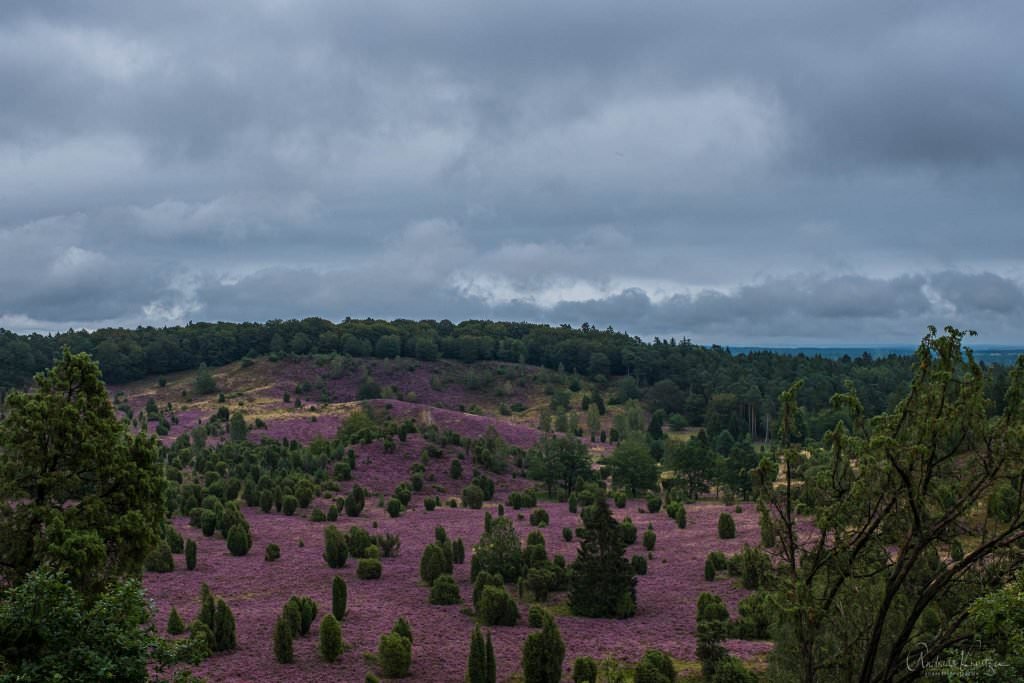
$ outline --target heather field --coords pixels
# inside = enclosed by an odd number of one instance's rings
[[[144,584],[157,609],[157,623],[163,627],[172,606],[188,622],[198,614],[200,584],[205,582],[232,607],[237,623],[238,649],[215,655],[194,669],[212,681],[362,681],[368,671],[377,671],[373,658],[379,637],[404,615],[414,632],[411,681],[462,681],[473,623],[470,575],[470,550],[483,533],[485,511],[496,516],[499,501],[523,540],[531,530],[528,508],[516,512],[507,502],[509,493],[538,486],[514,466],[502,473],[484,472],[494,482],[494,498],[480,510],[446,506],[472,479],[472,466],[465,461],[462,476],[452,479],[451,463],[467,455],[462,445],[441,446],[439,457],[421,457],[431,443],[416,431],[386,448],[382,439],[353,444],[351,480],[335,475],[338,496],[348,496],[356,483],[367,491],[366,507],[357,519],[342,514],[334,524],[344,531],[356,524],[373,534],[394,533],[402,539],[398,556],[384,559],[380,580],[359,580],[354,557],[338,570],[329,568],[323,558],[325,522],[310,521],[312,510],[326,511],[333,500],[319,497],[292,516],[243,506],[254,543],[248,556],[232,557],[219,534],[207,538],[180,515],[173,520],[178,532],[198,543],[197,569],[187,572],[183,555],[176,555],[173,573],[146,573]],[[366,407],[378,420],[413,423],[473,440],[496,435],[511,447],[528,450],[542,437],[536,418],[549,400],[539,369],[498,363],[472,367],[450,362],[423,363],[407,359],[351,361],[342,369],[307,358],[271,362],[264,357],[252,363],[236,363],[213,371],[217,393],[195,395],[193,372],[109,389],[114,401],[137,416],[155,401],[168,429],[160,440],[168,446],[225,408],[245,414],[249,442],[331,440],[353,411]],[[566,671],[580,655],[634,662],[647,648],[661,648],[679,661],[695,662],[696,600],[701,591],[716,592],[735,616],[738,601],[749,593],[724,575],[713,583],[704,580],[704,559],[712,549],[732,554],[760,538],[754,506],[741,513],[711,502],[688,505],[689,525],[681,530],[665,512],[649,513],[643,500],[632,499],[614,515],[631,518],[641,535],[650,522],[658,538],[645,575],[638,577],[636,617],[624,620],[571,617],[564,592],[551,594],[547,606],[555,616],[566,645]],[[453,571],[463,599],[462,605],[433,606],[428,603],[429,588],[419,578],[419,560],[437,525],[465,543],[468,558]],[[310,634],[295,640],[295,664],[278,664],[272,650],[272,631],[283,606],[291,595],[313,597],[320,609]],[[333,664],[324,663],[317,654],[319,622],[330,609],[332,577],[337,573],[348,582],[349,612],[341,627],[347,651]],[[520,676],[528,603],[521,600],[518,626],[491,628],[501,681]],[[577,540],[564,541],[562,531],[582,525],[565,503],[541,501],[551,520],[543,530],[549,558],[562,554],[569,564],[576,558]],[[407,481],[416,465],[422,466],[422,485],[401,516],[392,519],[383,506],[399,482]],[[746,660],[760,658],[770,647],[767,642],[726,641],[729,651]],[[737,531],[735,539],[718,539],[717,516],[725,511],[734,513]],[[360,386],[368,375],[383,389],[384,397],[358,401]],[[611,445],[584,440],[594,460],[612,453]],[[264,550],[271,542],[282,548],[279,561],[264,561]],[[639,540],[627,549],[627,556],[647,554]],[[427,512],[423,500],[437,496],[442,506]],[[610,406],[601,427],[610,427],[616,408]],[[207,447],[223,442],[226,434],[208,436]]]
[[[145,587],[157,606],[159,623],[163,625],[172,605],[187,622],[198,614],[200,583],[204,581],[232,607],[238,625],[238,650],[213,656],[194,670],[212,681],[360,681],[373,666],[366,656],[375,652],[378,637],[389,630],[398,616],[405,616],[412,626],[415,637],[410,681],[462,681],[474,617],[463,612],[470,598],[469,562],[455,566],[455,577],[465,603],[460,606],[433,606],[428,603],[429,590],[418,578],[418,562],[425,545],[433,540],[435,526],[444,526],[451,538],[463,538],[469,548],[482,535],[484,511],[440,507],[427,513],[416,496],[406,514],[392,520],[383,509],[369,504],[359,518],[340,517],[336,525],[343,530],[356,523],[372,533],[397,532],[403,541],[398,557],[385,559],[381,580],[358,580],[352,558],[341,570],[330,569],[322,559],[324,523],[246,508],[254,542],[253,549],[246,557],[232,557],[220,538],[206,538],[183,518],[174,520],[179,532],[198,543],[197,570],[186,571],[182,556],[176,556],[173,573],[145,575]],[[758,539],[757,513],[751,508],[736,516],[736,539],[718,540],[716,526],[719,513],[733,510],[717,504],[689,505],[689,525],[681,530],[663,513],[645,513],[640,501],[630,500],[624,509],[615,511],[619,518],[629,515],[640,530],[652,523],[658,537],[647,575],[638,578],[636,617],[626,620],[576,618],[558,606],[566,596],[555,593],[550,601],[566,644],[566,668],[577,656],[615,657],[634,662],[646,648],[660,648],[681,660],[695,659],[695,606],[697,597],[703,590],[718,593],[733,612],[746,592],[724,577],[710,584],[703,577],[704,558],[712,548],[731,553]],[[295,641],[296,663],[285,666],[274,661],[271,632],[276,618],[290,595],[310,595],[320,606],[317,620],[330,609],[330,581],[339,573],[349,586],[349,613],[342,625],[343,637],[351,648],[334,664],[323,663],[316,654],[318,626]],[[492,628],[500,680],[506,680],[519,670],[522,647],[529,630],[524,619],[528,605],[522,602],[519,626]],[[543,531],[549,554],[574,559],[576,543],[562,540],[561,528],[579,526],[579,520],[564,504],[542,503],[552,521]],[[748,660],[768,651],[768,642],[726,641],[730,651]],[[265,562],[262,551],[269,542],[279,544],[283,553],[277,562]],[[507,507],[522,538],[531,530],[528,521]],[[645,552],[638,541],[627,550],[629,555]],[[496,502],[484,507],[496,515]]]

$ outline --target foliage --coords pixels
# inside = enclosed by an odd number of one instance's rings
[[[235,524],[237,525],[232,526],[227,536],[227,545],[231,554],[235,556],[242,556],[246,555],[252,544],[251,536],[244,526]]]
[[[273,645],[275,657],[278,662],[284,664],[292,663],[294,661],[293,644],[293,629],[286,615],[281,615],[276,621],[273,633]]]
[[[412,642],[407,638],[393,631],[382,635],[379,641],[378,650],[378,661],[380,665],[382,674],[386,678],[401,678],[408,675],[411,664],[411,658]]]
[[[35,375],[36,390],[28,394],[13,390],[7,395],[4,420],[0,421],[0,537],[0,576],[8,585],[20,582],[30,571],[43,566],[63,571],[76,588],[95,596],[112,580],[138,574],[148,553],[160,540],[164,510],[165,483],[155,441],[149,436],[129,434],[127,426],[118,420],[101,379],[98,365],[85,354],[72,355],[66,348],[52,369]]]
[[[661,650],[647,650],[638,664],[634,678],[635,683],[674,683],[676,679],[676,673],[671,658]]]
[[[432,584],[429,599],[430,604],[437,605],[449,605],[458,604],[461,600],[458,586],[455,582],[451,574],[441,574],[435,578]]]
[[[826,436],[826,449],[807,450],[796,397],[800,382],[780,395],[779,452],[762,459],[756,482],[761,508],[775,542],[780,620],[770,673],[779,680],[815,679],[877,681],[905,675],[908,656],[922,668],[945,658],[948,652],[970,641],[969,610],[975,599],[1007,580],[1024,559],[1012,550],[1024,537],[1024,509],[1000,519],[984,514],[985,504],[1006,480],[1019,482],[1024,462],[1024,357],[1010,373],[1005,393],[997,400],[988,392],[986,372],[962,344],[965,333],[949,327],[942,337],[932,327],[918,348],[913,381],[905,397],[893,410],[867,421],[863,405],[852,391],[836,397],[834,405],[850,414],[850,425],[839,421]],[[978,540],[960,560],[950,558],[964,533]],[[797,514],[804,510],[814,518],[815,534],[802,534]]]
[[[218,598],[216,604],[213,622],[213,634],[214,640],[213,651],[218,652],[229,651],[235,649],[237,645],[236,640],[236,630],[234,616],[230,609],[223,600]]]
[[[99,593],[87,596],[76,589],[72,581],[61,572],[41,569],[26,574],[20,583],[6,590],[0,603],[0,679],[14,681],[63,681],[84,683],[108,679],[110,672],[117,672],[118,680],[143,682],[148,680],[147,669],[152,660],[160,668],[179,660],[196,660],[203,650],[190,640],[171,643],[158,638],[151,619],[152,615],[138,580],[129,579],[110,585]]]
[[[529,634],[526,639],[523,650],[522,663],[525,683],[558,683],[561,679],[562,668],[565,652],[565,645],[555,621],[549,615],[545,620],[540,631]]]
[[[365,558],[361,558],[357,565],[357,574],[358,578],[366,580],[379,579],[382,574],[382,564],[379,559]]]
[[[272,543],[267,545],[264,556],[265,561],[275,561],[280,558],[280,549],[278,545]]]
[[[197,544],[191,539],[187,539],[185,545],[186,568],[189,570],[194,570],[196,566],[197,556]]]
[[[492,522],[490,530],[485,532],[478,543],[474,548],[473,556],[474,564],[478,571],[485,571],[502,576],[505,582],[512,582],[517,580],[523,571],[522,551],[520,546],[520,542],[511,520],[505,517],[500,517]]]
[[[625,558],[625,546],[618,524],[612,516],[605,499],[600,497],[583,511],[584,528],[579,531],[581,541],[576,560],[573,564],[569,593],[569,605],[572,613],[579,616],[624,618],[634,615],[636,602],[636,579],[629,563]]]
[[[554,496],[559,488],[568,495],[574,492],[579,482],[593,478],[586,446],[580,440],[570,436],[554,436],[546,433],[526,455],[528,477],[541,481],[546,485],[549,495]]]
[[[332,524],[324,529],[325,548],[324,555],[324,559],[329,567],[334,568],[340,568],[344,566],[347,560],[348,550],[344,536],[340,530]]]
[[[736,530],[734,519],[729,513],[721,513],[718,520],[718,536],[722,539],[730,539],[735,538]]]
[[[168,543],[164,541],[160,541],[154,549],[147,555],[144,566],[146,571],[161,573],[171,572],[174,568],[174,563],[172,554]]]
[[[573,683],[597,683],[598,670],[597,663],[593,658],[584,656],[576,659],[573,664],[572,675]]]
[[[322,658],[328,662],[334,662],[341,653],[343,648],[340,624],[333,614],[329,613],[323,619],[320,626],[319,635],[319,651]]]
[[[168,634],[173,635],[179,635],[185,632],[185,625],[176,609],[173,606],[168,618],[167,629]]]
[[[637,496],[640,492],[656,488],[658,484],[658,475],[657,464],[651,456],[647,443],[643,438],[638,436],[623,441],[616,448],[613,454],[608,460],[608,466],[611,471],[613,485],[628,489],[632,496]]]
[[[347,585],[341,576],[334,576],[332,580],[332,615],[339,621],[343,620],[347,612]]]
[[[496,683],[496,665],[494,659],[493,647],[488,633],[486,643],[478,625],[475,625],[471,638],[467,666],[466,683]]]
[[[502,586],[484,585],[476,603],[476,615],[480,622],[489,626],[514,626],[518,621],[519,617],[518,608],[514,600]]]

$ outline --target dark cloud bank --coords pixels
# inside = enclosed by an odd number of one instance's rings
[[[638,334],[725,343],[913,343],[930,323],[978,328],[982,343],[1024,342],[1024,126],[1024,50],[1017,34],[1024,16],[1021,4],[787,2],[741,6],[713,2],[645,4],[642,9],[609,2],[484,4],[469,2],[374,4],[265,1],[208,3],[4,2],[0,11],[0,326],[18,331],[317,315],[468,319],[482,317],[609,325]]]

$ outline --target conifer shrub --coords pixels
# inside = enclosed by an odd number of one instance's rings
[[[704,592],[700,594],[697,604],[697,621],[723,621],[728,622],[729,618],[728,610],[719,596],[714,594]]]
[[[429,512],[434,510],[437,506],[436,498],[432,497],[428,497],[424,499],[424,509]]]
[[[627,501],[627,497],[625,491],[617,491],[614,495],[614,502],[617,508],[621,509],[625,508]]]
[[[642,555],[635,555],[631,557],[630,562],[632,568],[635,574],[641,576],[647,574],[648,568],[648,563],[646,558]]]
[[[638,533],[636,528],[631,519],[627,516],[619,526],[620,532],[622,535],[623,540],[626,545],[631,545],[636,542]]]
[[[432,584],[429,599],[430,604],[437,605],[453,605],[461,602],[461,598],[458,587],[451,574],[441,574],[435,578]]]
[[[422,581],[429,585],[432,584],[437,577],[445,573],[446,563],[445,553],[441,545],[432,542],[425,547],[419,565],[419,575]]]
[[[571,542],[573,538],[573,530],[567,526],[562,529],[562,534],[563,540],[567,542]]]
[[[282,499],[282,512],[287,516],[293,516],[298,506],[298,499],[293,495],[284,495]]]
[[[655,495],[651,495],[646,499],[647,507],[648,512],[652,513],[656,513],[660,511],[662,503],[661,498]]]
[[[727,513],[723,513],[719,516],[718,525],[718,536],[722,539],[730,539],[735,538],[736,532],[735,523],[733,517]]]
[[[568,500],[568,508],[570,513],[575,514],[577,513],[578,505],[578,499],[575,492],[574,492],[569,495]]]
[[[185,632],[185,625],[176,609],[173,606],[169,615],[167,625],[167,632],[171,635],[179,635]]]
[[[192,539],[188,539],[185,544],[185,550],[186,568],[191,571],[195,569],[197,558],[197,545]]]
[[[382,675],[386,678],[402,678],[408,675],[411,664],[411,656],[412,644],[410,640],[393,631],[382,635],[379,640],[378,651],[378,662],[381,668]]]
[[[549,616],[546,610],[538,604],[534,604],[529,607],[527,621],[530,628],[542,628],[545,618]]]
[[[644,533],[642,542],[645,549],[649,552],[653,551],[656,543],[656,532],[652,529],[647,529]]]
[[[339,509],[337,504],[332,504],[328,509],[326,516],[326,520],[329,522],[334,522],[338,519],[339,513]]]
[[[214,641],[213,630],[205,623],[197,619],[190,623],[188,628],[189,634],[189,640],[195,650],[195,655],[197,659],[204,659],[213,653]]]
[[[347,611],[347,584],[341,576],[334,576],[332,582],[332,613],[336,620],[340,621],[344,619]]]
[[[676,679],[676,674],[673,663],[668,655],[659,650],[647,650],[638,664],[635,675],[635,683],[674,683]]]
[[[584,509],[584,526],[579,532],[581,542],[577,552],[577,560],[573,563],[569,589],[569,606],[573,614],[580,616],[626,618],[635,614],[636,602],[636,579],[633,570],[625,556],[625,543],[623,535],[604,498],[599,496],[594,504]]]
[[[279,663],[286,664],[294,662],[293,645],[293,630],[288,618],[284,615],[278,617],[273,633],[273,645],[275,658]]]
[[[677,524],[678,528],[685,529],[687,525],[687,517],[685,505],[680,504],[678,508],[677,512],[674,518]]]
[[[710,554],[706,559],[704,567],[704,574],[705,580],[710,581],[714,581],[716,578],[716,566],[713,559]]]
[[[174,562],[170,547],[166,541],[161,541],[147,556],[145,560],[145,567],[146,571],[161,573],[171,572],[174,568]]]
[[[173,527],[168,525],[165,536],[167,542],[173,554],[179,554],[183,552],[184,548],[184,538]]]
[[[314,508],[310,514],[310,521],[315,522],[323,522],[327,520],[326,516],[323,511],[319,508]]]
[[[265,561],[277,561],[280,557],[280,549],[278,545],[272,543],[267,545],[264,556]]]
[[[207,626],[212,632],[216,605],[214,595],[206,583],[202,583],[200,590],[200,610],[197,619]]]
[[[340,655],[342,651],[342,641],[340,624],[333,614],[328,613],[323,619],[320,626],[319,635],[319,651],[322,658],[329,663],[335,661]]]
[[[236,648],[236,627],[233,614],[225,602],[221,599],[217,599],[214,616],[213,633],[214,641],[213,652],[220,652],[229,651]]]
[[[325,549],[323,557],[329,567],[337,569],[343,567],[347,561],[348,549],[344,534],[335,526],[331,525],[324,528],[324,537]]]
[[[460,538],[454,540],[452,546],[452,562],[455,564],[463,564],[465,560],[465,549],[463,540]]]
[[[414,641],[410,623],[403,617],[399,617],[392,629],[392,632],[396,633],[408,639],[410,643]]]
[[[548,512],[542,508],[537,508],[531,512],[529,519],[531,526],[547,526],[550,520]]]
[[[345,511],[347,516],[354,517],[358,517],[364,508],[365,504],[365,490],[357,484],[345,500]]]
[[[529,634],[526,639],[523,650],[522,665],[524,676],[524,683],[556,683],[561,680],[561,673],[565,652],[565,645],[555,621],[547,616],[540,631]]]
[[[476,610],[479,621],[485,625],[492,626],[514,626],[519,618],[518,608],[513,598],[504,588],[491,585],[485,585],[477,602]]]
[[[472,509],[481,509],[484,501],[484,493],[482,489],[474,483],[464,487],[461,493],[462,502],[465,507]]]
[[[491,651],[489,663],[487,646],[478,625],[475,625],[471,638],[469,655],[467,665],[466,683],[494,683],[494,678],[489,675],[489,669],[493,671],[493,650]]]
[[[251,538],[248,531],[241,524],[236,524],[230,528],[227,537],[227,546],[230,553],[234,556],[243,556],[247,554],[252,544]]]
[[[299,635],[302,623],[302,616],[301,607],[294,596],[285,603],[282,613],[282,616],[289,625],[291,636],[295,637]]]
[[[598,668],[597,663],[593,658],[583,656],[576,659],[573,664],[572,675],[573,683],[597,683]]]
[[[382,574],[382,564],[379,559],[363,558],[359,560],[357,567],[357,574],[358,578],[368,580],[379,579]]]

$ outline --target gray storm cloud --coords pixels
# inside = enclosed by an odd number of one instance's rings
[[[190,319],[251,320],[312,315],[467,319],[489,317],[580,323],[721,343],[913,342],[928,324],[954,323],[980,330],[982,342],[1020,342],[1022,335],[1024,192],[1024,50],[1016,34],[1024,14],[1021,4],[787,2],[739,7],[715,3],[647,3],[642,10],[609,2],[483,4],[468,2],[366,4],[261,2],[175,3],[162,6],[99,2],[59,3],[10,1],[0,12],[0,326],[19,331],[183,322]]]

